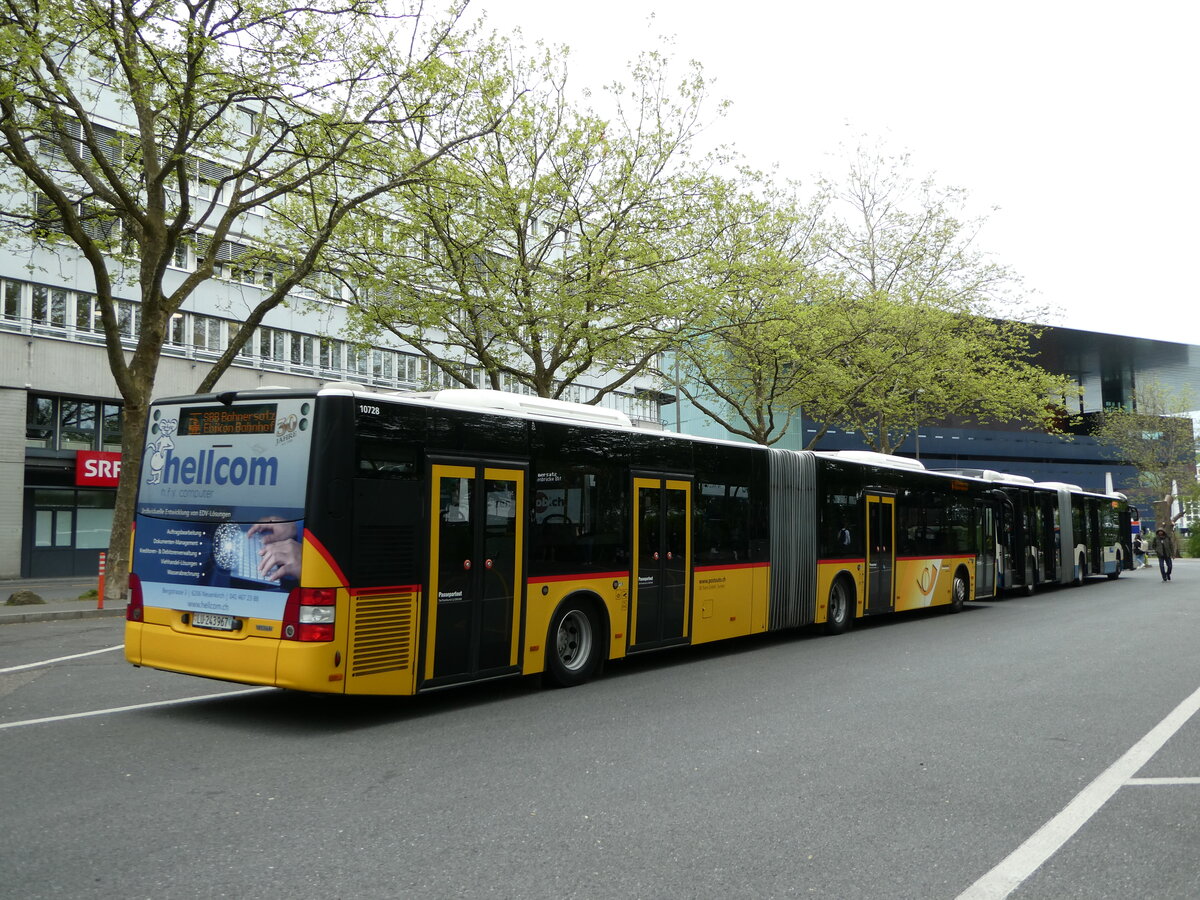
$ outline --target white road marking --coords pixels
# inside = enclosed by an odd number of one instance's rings
[[[958,896],[958,900],[1003,900],[1057,851],[1123,786],[1133,783],[1152,781],[1148,779],[1133,780],[1132,776],[1200,709],[1200,687],[1120,758],[1086,787],[1056,816],[1045,824],[1010,855]],[[1200,783],[1200,779],[1186,779],[1190,783]],[[1153,779],[1154,783],[1161,783],[1162,779]]]
[[[43,724],[145,709],[178,705],[277,690],[272,687],[257,687],[240,690],[204,695],[103,709],[6,723],[0,723],[0,730],[38,724]]]
[[[1130,786],[1165,785],[1172,785],[1195,784],[1200,785],[1200,777],[1158,777],[1154,778],[1132,778],[1126,784]]]
[[[120,649],[125,645],[122,644],[96,650],[60,657],[4,668],[0,668],[0,675],[32,668],[51,665],[57,663],[94,655]]]

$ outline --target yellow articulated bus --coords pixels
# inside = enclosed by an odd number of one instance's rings
[[[952,610],[1006,590],[1073,581],[1130,567],[1130,510],[1122,498],[986,472],[927,472],[919,462],[874,454],[799,452],[636,429],[617,411],[487,391],[385,394],[334,383],[313,391],[262,390],[165,399],[152,406],[137,506],[125,649],[132,664],[238,682],[320,692],[405,695],[487,679],[537,673],[564,687],[594,678],[607,661],[664,648],[812,625],[840,633],[860,617],[937,606]]]

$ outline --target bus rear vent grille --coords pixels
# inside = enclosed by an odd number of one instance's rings
[[[417,599],[416,591],[399,593],[385,593],[358,595],[353,598],[352,628],[349,658],[349,673],[351,677],[377,674],[405,669],[410,666]]]
[[[355,578],[366,584],[404,584],[415,578],[417,566],[417,528],[409,522],[386,526],[373,520],[367,526],[355,529]]]

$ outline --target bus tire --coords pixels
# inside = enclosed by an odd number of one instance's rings
[[[951,599],[949,611],[955,613],[962,611],[967,600],[970,590],[970,583],[968,574],[962,569],[958,569],[953,579],[951,589]]]
[[[602,667],[603,634],[598,616],[592,603],[579,599],[569,598],[559,606],[552,618],[547,636],[545,678],[552,686],[569,687],[581,684],[598,675]]]
[[[853,607],[855,600],[853,587],[845,576],[839,576],[831,583],[827,606],[827,616],[824,627],[825,634],[834,635],[843,633],[849,629],[854,619]]]

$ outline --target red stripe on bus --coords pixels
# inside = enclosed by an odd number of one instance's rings
[[[946,555],[940,556],[936,555],[920,556],[897,556],[896,561],[914,561],[925,560],[929,561],[940,560],[968,560],[976,558],[974,554],[959,554],[955,555]]]
[[[621,572],[583,573],[578,573],[563,575],[556,575],[532,577],[527,580],[529,584],[548,582],[557,582],[595,579],[626,578],[630,576],[628,571]]]
[[[315,537],[306,527],[304,533],[305,541],[309,543],[322,557],[338,579],[342,587],[348,587],[348,580],[341,568],[320,540]]]
[[[973,554],[958,554],[956,555],[944,555],[940,556],[936,555],[924,556],[895,556],[896,561],[937,560],[967,560],[976,558]],[[840,564],[865,563],[865,558],[848,558],[844,559],[822,559],[818,560],[818,565],[833,564]]]

